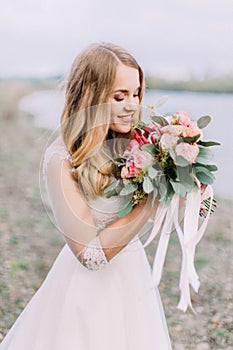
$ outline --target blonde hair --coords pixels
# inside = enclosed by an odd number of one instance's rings
[[[144,76],[141,68],[133,57],[126,50],[119,46],[109,43],[92,44],[77,56],[71,68],[66,85],[66,98],[65,103],[61,117],[61,129],[63,140],[68,150],[72,157],[72,162],[76,170],[73,174],[74,178],[80,183],[82,190],[93,198],[103,193],[104,188],[108,185],[112,171],[112,152],[116,145],[114,140],[112,144],[112,151],[106,144],[106,140],[113,139],[129,138],[129,135],[122,135],[109,131],[110,119],[110,107],[107,103],[115,79],[117,66],[121,63],[138,70],[140,83],[139,98],[141,104],[144,91]]]

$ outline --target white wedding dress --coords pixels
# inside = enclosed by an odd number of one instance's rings
[[[0,345],[0,350],[170,350],[171,346],[163,310],[158,289],[153,286],[150,267],[141,241],[137,235],[130,243],[108,262],[104,261],[104,254],[100,246],[95,248],[91,247],[87,251],[86,260],[88,264],[82,264],[75,256],[66,243],[62,249],[43,283],[19,317]],[[100,197],[94,201],[90,201],[95,222],[101,225],[112,221],[116,215],[115,207],[118,200],[116,196],[109,199]],[[52,154],[59,153],[59,157],[64,159],[67,155],[64,148],[50,146],[47,150],[45,165],[51,159]],[[106,207],[111,210],[106,214]],[[98,245],[97,238],[94,243]],[[98,254],[94,254],[98,250]]]

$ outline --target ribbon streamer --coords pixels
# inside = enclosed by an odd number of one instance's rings
[[[198,275],[195,268],[194,262],[196,246],[202,237],[206,229],[211,211],[211,208],[213,200],[213,190],[211,186],[208,186],[208,190],[210,194],[210,205],[206,217],[200,227],[198,229],[200,205],[202,201],[200,188],[187,194],[185,207],[183,229],[182,228],[179,223],[179,196],[175,193],[168,208],[161,203],[158,208],[151,233],[144,245],[144,247],[148,246],[161,229],[161,232],[157,249],[155,255],[152,270],[152,276],[154,285],[158,286],[162,276],[162,272],[167,252],[168,245],[173,226],[177,233],[182,253],[182,259],[179,284],[180,292],[180,299],[177,308],[185,312],[189,306],[194,313],[196,313],[192,305],[190,293],[190,285],[196,293],[198,292],[200,284]]]

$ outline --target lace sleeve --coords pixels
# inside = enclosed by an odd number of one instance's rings
[[[108,262],[105,255],[99,240],[98,236],[91,241],[89,245],[82,250],[77,256],[79,260],[82,264],[84,266],[88,269],[94,271],[102,269],[107,263]]]
[[[98,270],[104,267],[107,261],[99,240],[98,235],[100,228],[93,218],[92,211],[84,197],[81,193],[77,184],[72,178],[71,169],[71,165],[69,161],[69,155],[65,147],[57,147],[48,148],[44,156],[43,169],[43,176],[51,210],[53,214],[54,223],[63,235],[66,242],[76,257],[87,269],[94,270]]]

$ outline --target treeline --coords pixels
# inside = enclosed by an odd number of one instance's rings
[[[204,92],[223,93],[233,93],[233,73],[230,74],[217,77],[207,77],[201,80],[194,77],[190,77],[189,79],[185,80],[178,79],[176,80],[167,79],[152,75],[146,75],[146,85],[147,89],[167,90],[184,91]],[[0,84],[7,82],[13,81],[28,82],[32,86],[44,88],[56,88],[60,85],[62,85],[63,75],[55,75],[53,76],[49,76],[45,78],[35,77],[23,78],[15,77],[0,79]]]
[[[233,74],[226,75],[217,77],[208,77],[202,80],[200,80],[194,77],[190,78],[186,80],[169,80],[154,76],[146,76],[146,85],[147,89],[157,89],[166,90],[185,91],[202,92],[225,93],[233,93]]]

